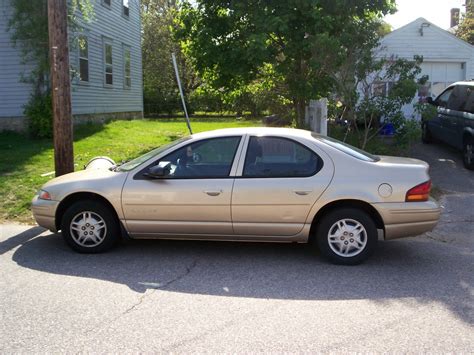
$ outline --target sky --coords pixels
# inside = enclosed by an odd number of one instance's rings
[[[463,13],[465,9],[464,5],[466,0],[396,0],[398,11],[396,14],[387,16],[384,21],[388,22],[395,29],[399,28],[420,17],[423,17],[443,29],[448,29],[450,26],[450,10],[453,8],[460,8]]]

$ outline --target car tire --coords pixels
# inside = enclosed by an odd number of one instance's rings
[[[89,201],[80,201],[76,202],[69,207],[64,214],[61,223],[61,231],[64,239],[69,246],[74,250],[81,253],[98,253],[107,251],[114,247],[120,239],[120,229],[119,222],[113,212],[109,207],[98,201],[91,200]]]
[[[423,143],[427,144],[432,143],[433,139],[430,131],[426,122],[422,124],[422,136],[421,138]]]
[[[332,263],[346,265],[354,265],[359,264],[367,259],[375,250],[377,243],[378,237],[376,225],[370,215],[363,211],[355,208],[341,208],[330,212],[323,216],[316,230],[316,239],[321,255]]]
[[[463,148],[463,161],[465,168],[470,170],[474,170],[474,138],[472,137],[468,137],[464,139]]]

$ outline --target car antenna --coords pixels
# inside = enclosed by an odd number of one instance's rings
[[[172,53],[172,57],[173,65],[175,70],[176,78],[177,81],[180,94],[185,115],[186,119],[187,126],[190,133],[191,134],[193,134],[190,123],[189,115],[188,114],[185,101],[183,92],[179,75],[177,63],[175,53]]]

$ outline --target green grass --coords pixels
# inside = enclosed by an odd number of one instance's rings
[[[25,135],[9,132],[1,132],[0,140],[0,222],[11,221],[28,223],[34,222],[30,210],[31,200],[37,190],[55,175],[45,176],[40,175],[54,171],[54,153],[51,139],[34,140]],[[187,128],[183,119],[168,119],[159,121],[153,120],[114,121],[104,125],[92,124],[78,126],[74,133],[74,159],[76,166],[76,170],[81,170],[86,163],[92,158],[99,155],[109,156],[116,161],[131,159],[145,152],[183,136],[187,135]],[[215,129],[235,127],[256,126],[260,125],[259,121],[227,119],[217,118],[213,120],[208,119],[191,122],[194,133]]]
[[[30,223],[34,222],[30,210],[31,200],[37,190],[55,175],[40,176],[54,171],[54,153],[51,139],[34,140],[25,135],[9,132],[2,132],[0,138],[0,222],[11,221]],[[76,127],[74,134],[74,159],[76,166],[76,170],[81,170],[86,163],[93,157],[101,155],[108,156],[118,162],[131,159],[152,149],[188,134],[186,125],[183,118],[168,118],[157,120],[114,121],[104,125],[94,124],[87,124]],[[236,120],[235,118],[211,117],[192,119],[192,126],[194,133],[222,128],[255,126],[261,125],[261,121],[243,120]],[[405,155],[399,146],[391,144],[377,137],[368,144],[366,150],[374,154],[387,155]],[[343,140],[345,131],[342,127],[330,126],[330,135],[338,139]],[[350,144],[357,145],[355,134],[350,134],[346,141]]]

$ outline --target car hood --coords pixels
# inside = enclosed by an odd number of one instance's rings
[[[120,190],[128,174],[127,172],[121,172],[111,171],[107,169],[87,169],[85,170],[79,171],[61,176],[53,179],[43,185],[42,189],[50,193],[52,200],[60,200],[66,196],[75,192],[90,192],[97,193],[103,196],[107,195],[111,190],[113,194]]]
[[[108,170],[106,169],[87,169],[63,175],[55,178],[46,183],[43,187],[46,187],[61,184],[73,182],[84,182],[90,180],[98,180],[110,178],[122,173]]]

